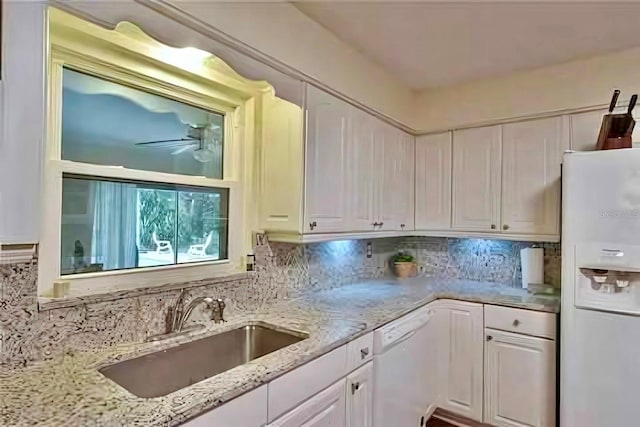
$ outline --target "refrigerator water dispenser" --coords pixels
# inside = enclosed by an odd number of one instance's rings
[[[576,245],[575,306],[581,308],[640,315],[640,246],[601,243]]]

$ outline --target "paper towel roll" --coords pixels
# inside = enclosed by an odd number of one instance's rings
[[[544,252],[543,248],[525,248],[521,250],[522,287],[527,290],[529,283],[538,284],[544,284]]]

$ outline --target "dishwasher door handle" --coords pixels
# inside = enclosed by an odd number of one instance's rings
[[[383,351],[385,352],[406,341],[412,337],[417,333],[417,331],[421,329],[424,325],[419,328],[411,331],[405,334],[397,340],[385,347]]]

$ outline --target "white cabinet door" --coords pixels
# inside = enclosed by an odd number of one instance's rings
[[[437,311],[439,330],[440,335],[438,340],[439,354],[438,360],[440,399],[439,407],[468,418],[481,422],[483,410],[483,305],[479,304],[453,301],[444,301],[439,304]]]
[[[294,409],[269,425],[269,427],[344,427],[346,423],[345,410],[345,380],[343,379],[326,389]]]
[[[303,113],[299,106],[269,94],[264,96],[263,101],[262,149],[260,151],[260,180],[259,184],[260,198],[257,204],[260,211],[261,223],[262,228],[266,230],[295,232],[299,233],[302,229],[302,202],[304,175]]]
[[[328,94],[309,86],[307,97],[307,123],[305,217],[304,232],[326,232],[345,231],[347,227],[347,161],[350,106]]]
[[[453,132],[453,228],[460,230],[489,232],[497,230],[499,224],[500,204],[501,156],[501,126],[493,126],[457,131]]]
[[[494,330],[486,328],[485,367],[485,423],[500,427],[555,427],[556,379],[556,356],[555,341]]]
[[[349,181],[348,194],[350,228],[354,231],[373,231],[376,220],[374,216],[374,203],[376,191],[376,146],[376,136],[377,126],[376,119],[369,115],[353,108],[352,113],[352,128],[350,146],[349,167],[347,172]]]
[[[503,233],[559,235],[561,170],[563,145],[566,141],[568,149],[568,136],[563,136],[563,117],[540,119],[504,125],[502,139],[502,200],[501,229]]]
[[[352,373],[347,377],[346,392],[346,427],[371,427],[373,424],[372,416],[373,418],[373,362],[369,362]]]
[[[439,230],[451,228],[451,177],[452,167],[451,163],[452,155],[451,132],[417,137],[415,144],[415,223],[416,230]]]
[[[263,385],[257,389],[249,392],[224,404],[220,407],[196,417],[182,424],[183,427],[255,427],[264,425],[267,420],[267,385]]]
[[[382,131],[378,135],[377,143],[378,147],[378,169],[379,189],[377,202],[378,210],[377,220],[380,224],[377,229],[388,231],[393,230],[400,231],[413,229],[414,205],[414,137],[407,134],[386,124],[380,123]]]

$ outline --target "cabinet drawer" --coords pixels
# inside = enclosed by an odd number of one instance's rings
[[[556,315],[553,313],[540,312],[522,309],[490,305],[485,305],[484,309],[485,327],[507,331],[552,339],[556,340]]]
[[[346,345],[343,346],[308,363],[276,379],[268,384],[268,417],[270,422],[297,405],[330,385],[346,375]]]
[[[371,332],[350,342],[347,346],[347,371],[350,372],[372,359],[373,353],[373,332]]]
[[[226,403],[220,407],[205,413],[190,420],[183,424],[182,427],[224,427],[228,426],[241,427],[252,427],[264,424],[267,419],[267,386],[263,385],[257,389],[251,391]]]

